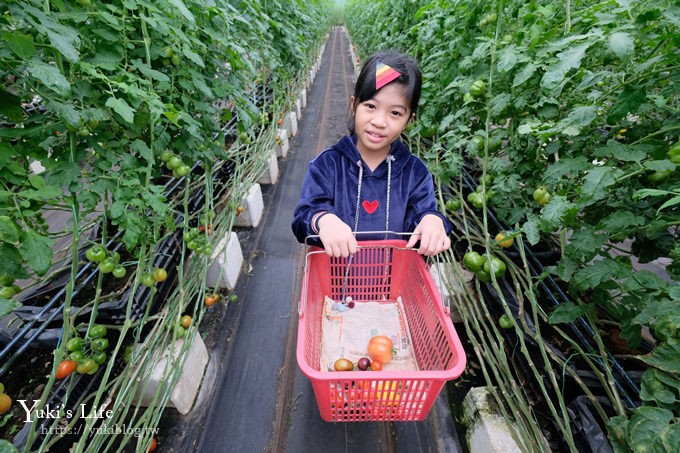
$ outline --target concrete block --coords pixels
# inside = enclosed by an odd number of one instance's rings
[[[289,147],[289,143],[287,130],[283,129],[279,129],[275,138],[276,145],[275,152],[277,156],[285,158],[287,154]]]
[[[291,111],[286,114],[284,118],[284,125],[288,133],[289,137],[296,135],[297,131],[297,117],[295,112]]]
[[[301,120],[302,116],[302,104],[300,99],[299,97],[296,101],[295,110],[296,116],[296,120],[299,121]]]
[[[301,105],[302,109],[306,108],[307,102],[307,93],[306,89],[302,89],[301,91],[300,89],[299,99],[300,97]]]
[[[241,227],[257,227],[261,219],[264,208],[261,186],[257,183],[256,183],[251,186],[242,203],[242,205],[245,209],[236,217],[234,225]]]
[[[206,280],[206,286],[216,288],[226,288],[230,290],[234,289],[238,280],[243,262],[243,256],[241,247],[235,232],[232,231],[219,241],[210,258],[210,264],[207,271]]]
[[[515,453],[521,451],[511,434],[511,422],[505,419],[501,414],[492,395],[486,387],[471,388],[463,402],[463,422],[467,427],[466,440],[468,444],[469,451],[474,452],[503,453]]]
[[[462,318],[456,308],[456,303],[457,297],[465,293],[465,285],[472,281],[475,274],[462,268],[458,263],[448,263],[438,262],[430,267],[430,273],[436,286],[439,290],[442,298],[442,302],[451,309],[450,315],[453,322],[461,322]],[[454,266],[458,267],[458,273],[454,268]],[[462,280],[457,276],[462,275]]]
[[[279,173],[277,157],[275,151],[272,151],[271,155],[268,162],[269,165],[264,169],[263,173],[260,177],[257,182],[261,184],[275,184],[278,180]]]
[[[196,333],[184,359],[181,375],[172,390],[167,406],[175,408],[180,414],[185,415],[190,411],[198,394],[200,387],[209,359],[209,354],[200,334]],[[180,353],[185,342],[185,338],[180,338],[167,349],[154,352],[158,360],[148,376],[142,378],[148,382],[138,387],[137,400],[141,406],[147,406],[153,403],[154,396],[159,389],[163,392],[170,390],[163,388],[168,380],[166,374],[173,372],[175,367],[172,362],[179,360]],[[142,344],[137,344],[135,348],[140,349]],[[171,363],[167,364],[170,359]]]

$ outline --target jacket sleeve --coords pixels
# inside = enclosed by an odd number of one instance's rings
[[[418,171],[414,173],[413,185],[411,189],[406,216],[405,226],[412,232],[425,215],[430,214],[434,214],[442,219],[445,229],[447,235],[450,235],[453,228],[451,223],[446,216],[439,211],[436,200],[433,178],[426,166],[421,162],[418,163]]]
[[[301,243],[305,243],[305,239],[309,236],[319,234],[312,229],[311,221],[314,215],[322,211],[337,214],[334,205],[335,200],[334,177],[335,173],[333,168],[333,163],[331,159],[326,159],[323,154],[310,162],[305,176],[302,185],[300,198],[294,211],[294,215],[292,223],[292,230],[297,240]],[[308,241],[308,243],[319,243],[319,241]]]

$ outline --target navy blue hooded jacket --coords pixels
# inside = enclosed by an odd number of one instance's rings
[[[420,159],[411,153],[407,146],[398,139],[393,143],[388,157],[373,171],[364,163],[356,146],[356,136],[344,136],[336,145],[324,151],[310,162],[302,187],[300,199],[295,209],[292,229],[298,241],[304,243],[306,237],[315,234],[310,223],[317,212],[324,211],[335,214],[354,231],[379,231],[412,232],[425,214],[433,214],[442,218],[447,235],[451,232],[452,226],[448,219],[438,211],[434,191],[433,178],[426,166]],[[377,239],[361,236],[357,239]],[[388,186],[388,172],[391,176]],[[316,244],[320,241],[307,241]]]

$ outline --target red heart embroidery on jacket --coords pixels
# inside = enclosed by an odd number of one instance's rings
[[[368,214],[373,214],[377,209],[379,205],[379,204],[378,200],[374,200],[369,202],[368,200],[363,200],[362,205],[365,210]]]

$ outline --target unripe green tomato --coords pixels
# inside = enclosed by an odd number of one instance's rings
[[[480,79],[481,80],[477,80],[472,83],[469,89],[469,93],[473,96],[477,97],[485,93],[486,89],[486,85],[484,81]]]

